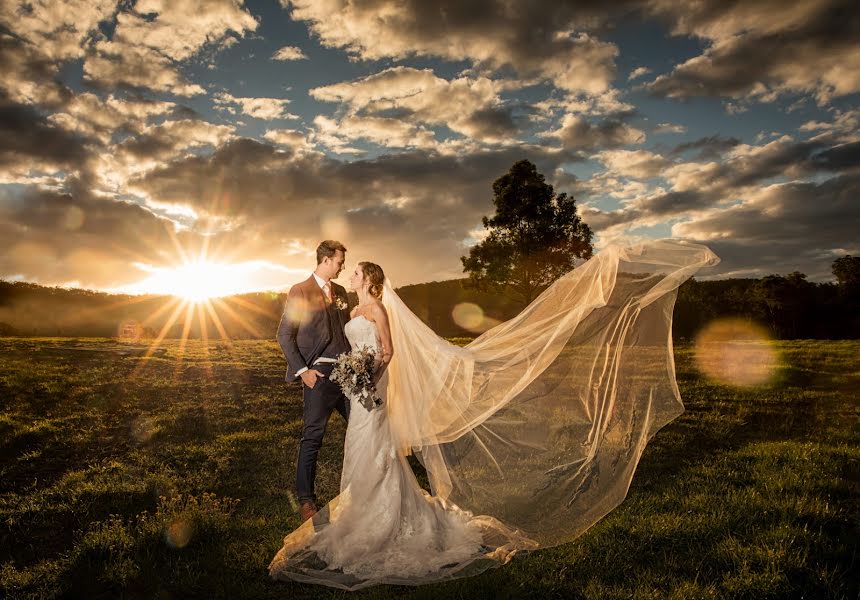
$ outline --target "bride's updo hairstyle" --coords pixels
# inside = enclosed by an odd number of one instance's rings
[[[381,299],[383,291],[383,285],[385,278],[384,272],[380,266],[371,262],[358,262],[365,279],[369,282],[369,290],[370,295],[378,299]]]

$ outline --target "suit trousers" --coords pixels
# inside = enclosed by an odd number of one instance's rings
[[[315,488],[315,480],[318,454],[321,447],[328,421],[332,411],[336,410],[348,421],[350,405],[340,387],[329,379],[334,364],[323,363],[310,366],[326,376],[318,379],[312,389],[303,383],[303,428],[298,457],[296,487],[299,502],[311,501],[316,503]]]

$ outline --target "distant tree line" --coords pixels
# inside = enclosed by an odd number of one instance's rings
[[[860,288],[857,273],[860,269],[860,257],[847,256],[835,261],[833,269],[837,277],[837,283],[816,283],[808,281],[804,273],[796,272],[785,275],[771,275],[758,279],[732,279],[709,281],[688,280],[679,288],[674,315],[673,331],[675,337],[691,338],[706,323],[718,317],[739,317],[764,326],[778,339],[855,339],[860,337]],[[853,279],[838,276],[837,269],[849,263],[853,265]]]
[[[139,296],[110,294],[88,290],[47,287],[25,282],[9,282],[0,280],[0,335],[84,337],[125,337],[131,332],[144,339],[149,339],[162,335],[168,338],[181,338],[187,321],[189,328],[188,336],[193,339],[205,337],[217,339],[222,336],[217,325],[203,305],[192,306],[191,311],[176,298],[169,296],[147,295]],[[254,293],[212,301],[211,306],[228,337],[235,339],[245,339],[273,337],[282,309],[285,294],[269,293]]]
[[[798,272],[785,275],[770,275],[759,279],[689,280],[679,288],[674,314],[673,333],[676,339],[692,339],[705,324],[719,317],[735,317],[749,320],[769,329],[774,337],[782,339],[814,338],[821,339],[860,338],[860,257],[846,256],[832,263],[836,283],[814,283]],[[164,306],[176,300],[165,296],[121,296],[85,290],[47,287],[29,283],[0,281],[0,336],[39,336],[118,337],[128,330],[130,323],[137,325],[145,338],[156,337],[163,329],[167,338],[181,337],[186,321],[187,309],[180,309],[174,322],[164,330],[175,310]],[[438,334],[445,336],[473,336],[492,324],[512,317],[522,309],[518,298],[493,291],[476,289],[467,278],[405,286],[396,290],[407,305]],[[283,307],[286,293],[255,293],[214,301],[212,307],[223,329],[231,339],[273,339]],[[221,337],[218,327],[207,313],[202,329],[196,308],[189,322],[189,335],[192,339]],[[478,308],[486,320],[476,327],[466,328],[456,317],[456,307],[466,305]]]
[[[817,283],[808,281],[803,273],[796,272],[785,275],[771,275],[758,279],[732,279],[701,281],[690,279],[679,287],[673,317],[673,335],[676,340],[691,340],[703,326],[717,318],[740,318],[764,327],[777,339],[860,339],[860,257],[848,256],[837,260],[834,264],[837,283]],[[471,335],[468,331],[458,325],[452,317],[452,309],[458,302],[473,302],[482,308],[489,318],[505,320],[514,316],[521,308],[514,295],[490,294],[475,291],[470,281],[465,279],[408,286],[398,291],[412,310],[442,336]],[[851,263],[851,277],[839,277],[837,269]]]

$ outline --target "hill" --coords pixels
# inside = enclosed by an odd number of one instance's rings
[[[132,296],[0,280],[0,336],[52,336],[146,338],[200,338],[263,339],[274,337],[287,293],[263,292],[213,299],[208,304],[190,304],[171,296]],[[786,276],[770,276],[760,279],[690,280],[680,287],[674,315],[674,335],[676,339],[689,339],[705,324],[718,317],[738,317],[764,326],[777,338],[851,339],[860,336],[860,322],[857,299],[834,284],[809,283],[801,273]],[[438,334],[446,337],[473,336],[517,314],[521,308],[503,295],[478,291],[469,287],[467,278],[402,286],[397,291],[407,305]]]

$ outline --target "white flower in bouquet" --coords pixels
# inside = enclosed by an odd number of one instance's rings
[[[377,392],[373,377],[377,362],[376,354],[371,348],[363,347],[347,353],[343,353],[338,356],[336,364],[330,376],[330,380],[338,384],[347,396],[358,398],[359,402],[369,411],[382,406],[383,402]]]

